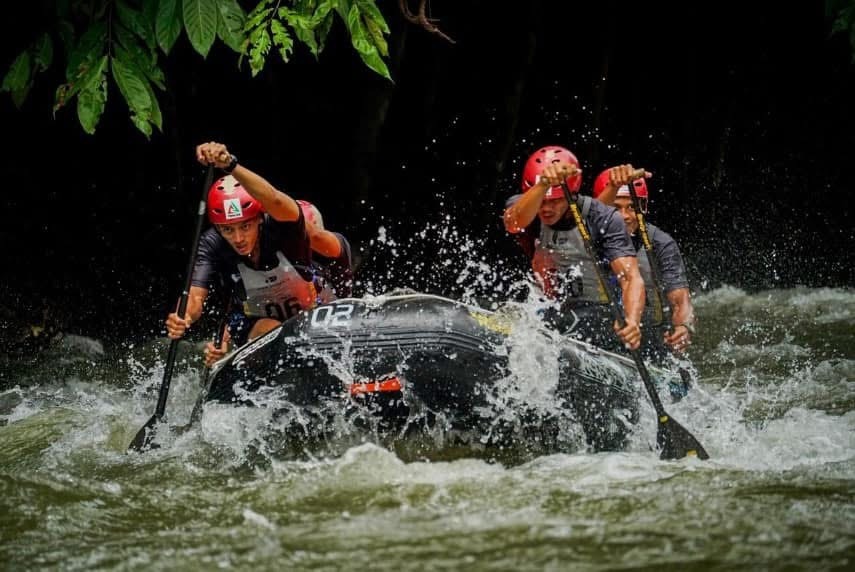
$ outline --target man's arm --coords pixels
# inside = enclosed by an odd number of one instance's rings
[[[620,284],[626,325],[617,332],[622,341],[632,349],[637,349],[640,345],[641,339],[640,322],[645,302],[645,293],[643,280],[640,274],[636,257],[627,256],[614,259],[610,264],[611,269]]]
[[[196,286],[191,286],[189,293],[186,311],[183,319],[177,315],[177,312],[170,313],[166,321],[166,325],[168,336],[172,339],[179,339],[183,337],[190,325],[201,317],[205,301],[208,295],[208,289]]]
[[[672,317],[672,326],[671,331],[665,334],[665,342],[675,350],[680,351],[691,343],[692,331],[694,327],[695,318],[689,290],[688,288],[678,288],[668,292],[666,296],[671,309]]]
[[[664,336],[665,343],[676,351],[681,351],[690,344],[695,320],[685,265],[676,242],[669,234],[651,225],[651,239],[653,243],[659,270],[659,274],[671,312],[672,327]]]
[[[330,231],[317,229],[314,225],[308,224],[307,229],[311,244],[312,251],[328,258],[338,258],[342,253],[343,247],[337,235]]]
[[[267,213],[274,219],[281,222],[292,222],[298,220],[300,213],[299,207],[295,200],[275,187],[265,179],[256,173],[237,163],[230,174],[243,186],[250,195],[261,203]],[[232,156],[224,145],[220,143],[210,142],[198,146],[196,150],[197,160],[203,164],[210,164],[220,169],[229,168],[232,162]]]
[[[503,217],[505,228],[510,234],[517,234],[521,232],[530,225],[537,215],[546,192],[549,186],[546,182],[539,182],[530,189],[521,195],[519,199],[505,210]]]

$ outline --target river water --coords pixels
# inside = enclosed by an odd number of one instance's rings
[[[665,407],[705,445],[711,460],[661,461],[650,449],[656,425],[650,403],[643,403],[643,420],[627,452],[593,454],[582,450],[500,460],[439,454],[426,458],[399,455],[370,441],[349,444],[335,455],[321,454],[291,458],[269,453],[263,445],[265,417],[229,425],[229,418],[208,413],[196,428],[145,454],[126,453],[127,444],[153,411],[163,370],[164,341],[136,347],[67,335],[38,360],[9,364],[6,378],[14,381],[0,393],[0,564],[3,570],[212,570],[604,570],[627,569],[760,570],[848,570],[855,566],[855,293],[846,289],[785,289],[749,293],[727,285],[695,296],[701,328],[691,354],[701,378],[685,400]],[[168,409],[178,425],[186,419],[198,392],[198,363],[187,357],[176,368]],[[527,374],[534,386],[543,376],[533,367]],[[189,343],[181,355],[196,356]]]

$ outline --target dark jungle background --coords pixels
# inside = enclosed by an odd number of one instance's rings
[[[161,95],[165,129],[148,140],[132,126],[124,103],[114,87],[95,136],[84,134],[72,108],[50,113],[59,75],[42,78],[19,111],[5,93],[0,101],[3,140],[0,304],[5,341],[16,342],[24,326],[36,324],[107,339],[160,335],[162,319],[179,295],[203,173],[193,156],[193,146],[207,140],[225,141],[242,162],[294,196],[317,203],[329,228],[345,233],[353,244],[360,278],[370,280],[414,256],[440,268],[442,251],[425,244],[392,256],[376,239],[381,225],[400,238],[446,223],[478,241],[510,270],[526,267],[500,222],[504,199],[518,190],[521,165],[538,146],[557,143],[571,148],[583,162],[585,191],[602,168],[626,161],[654,172],[650,220],[672,233],[684,251],[696,290],[727,283],[751,290],[798,286],[852,286],[852,166],[855,153],[855,68],[846,34],[833,35],[823,2],[798,2],[788,9],[772,3],[699,2],[459,2],[431,1],[430,13],[454,44],[404,21],[394,1],[378,2],[391,27],[389,64],[394,84],[374,74],[359,61],[340,25],[318,61],[300,48],[288,64],[273,56],[256,79],[237,67],[237,56],[218,42],[205,61],[182,38],[164,65],[171,91]],[[41,28],[39,4],[9,4],[0,49],[3,69]],[[394,285],[455,295],[454,269],[401,277]]]

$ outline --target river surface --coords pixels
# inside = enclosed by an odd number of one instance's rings
[[[613,570],[617,569],[716,570],[850,570],[855,568],[855,293],[846,289],[789,289],[748,293],[732,286],[700,293],[695,299],[700,329],[691,353],[701,380],[682,401],[666,408],[704,444],[712,459],[660,460],[650,448],[655,439],[655,419],[649,403],[643,403],[641,424],[626,451],[594,454],[581,448],[553,454],[494,459],[438,453],[423,458],[391,451],[367,437],[332,454],[277,455],[264,447],[268,419],[256,412],[253,422],[208,411],[195,428],[144,454],[125,452],[129,442],[153,412],[162,375],[166,344],[161,339],[137,347],[66,335],[36,360],[9,363],[0,397],[0,570]],[[185,421],[200,389],[195,347],[186,343],[173,382],[168,410],[177,425]],[[533,366],[520,374],[535,386],[545,377]]]

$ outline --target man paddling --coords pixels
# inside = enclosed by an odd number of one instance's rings
[[[213,226],[201,236],[190,287],[186,313],[183,319],[174,312],[167,316],[166,325],[168,336],[172,339],[182,338],[191,324],[200,318],[210,290],[218,280],[225,288],[231,302],[227,317],[227,333],[223,343],[227,344],[229,339],[239,346],[273,329],[286,319],[317,304],[317,291],[312,279],[310,241],[301,209],[295,200],[243,165],[221,143],[209,142],[196,147],[196,158],[200,163],[220,168],[227,175],[215,182],[208,192],[207,215]],[[209,342],[205,359],[209,365],[223,354],[225,345],[217,350]]]
[[[559,328],[575,333],[599,345],[607,344],[614,338],[608,326],[612,321],[604,285],[600,283],[585,249],[580,232],[572,216],[561,185],[565,182],[571,192],[577,192],[581,185],[581,172],[576,156],[564,147],[546,146],[533,153],[525,164],[522,180],[523,192],[508,199],[503,217],[506,230],[515,235],[526,256],[531,260],[532,268],[546,296],[562,302],[561,313],[556,322]],[[620,285],[625,315],[625,326],[614,328],[621,341],[631,349],[637,349],[641,342],[640,320],[645,301],[643,280],[639,272],[636,254],[624,225],[615,210],[587,197],[580,197],[579,204],[582,216],[590,231],[594,246],[600,257],[599,263],[608,266]],[[628,165],[618,172],[628,178],[633,169]]]
[[[625,184],[618,186],[613,181],[618,180],[617,167],[602,171],[595,180],[593,187],[593,197],[615,208],[623,220],[630,235],[637,254],[639,267],[646,289],[647,306],[643,318],[645,337],[645,353],[648,357],[660,362],[667,356],[666,347],[677,353],[681,353],[690,345],[694,330],[695,318],[689,288],[686,269],[677,243],[668,233],[649,223],[645,225],[653,253],[652,260],[648,255],[639,230],[638,214],[635,209],[629,187]],[[631,181],[643,215],[647,215],[648,195],[645,177]],[[664,334],[660,331],[667,326]]]

